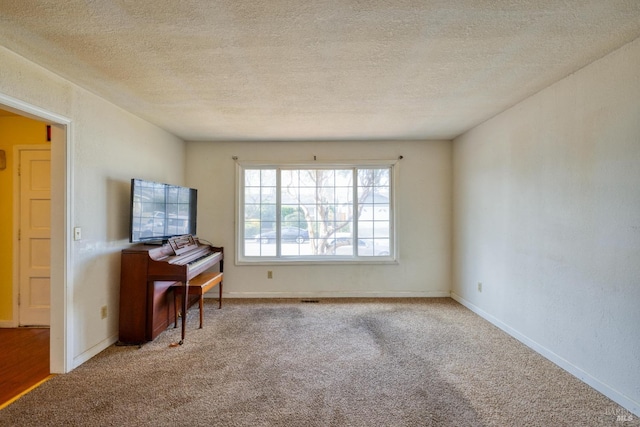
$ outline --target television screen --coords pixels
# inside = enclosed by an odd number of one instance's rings
[[[197,203],[197,190],[190,188],[138,179],[131,179],[130,232],[130,242],[164,241],[173,236],[189,234],[196,235]]]

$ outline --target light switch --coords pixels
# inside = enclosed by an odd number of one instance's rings
[[[74,240],[81,240],[82,237],[81,232],[81,228],[79,227],[74,227]]]

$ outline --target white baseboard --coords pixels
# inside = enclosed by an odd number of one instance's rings
[[[640,417],[640,403],[633,400],[592,376],[580,368],[555,353],[549,349],[539,344],[468,301],[451,291],[450,297],[455,300],[467,308],[521,342],[585,383],[636,415]]]
[[[8,320],[4,321],[5,320],[0,320],[0,328],[14,328],[18,327],[18,323],[12,320]]]
[[[379,292],[375,291],[371,292],[351,291],[339,292],[331,291],[323,292],[235,292],[223,293],[223,300],[226,298],[290,298],[294,299],[299,298],[435,298],[450,297],[450,293],[447,291],[407,292]],[[218,295],[214,292],[211,297],[216,299]]]
[[[108,338],[100,342],[81,354],[73,358],[73,364],[72,369],[74,369],[81,365],[99,353],[115,343],[116,343],[118,339],[118,335],[108,337]]]

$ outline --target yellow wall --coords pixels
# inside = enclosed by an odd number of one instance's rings
[[[13,321],[12,303],[13,257],[13,192],[14,145],[47,144],[46,137],[46,124],[24,117],[12,115],[8,115],[0,110],[0,150],[4,150],[6,155],[6,169],[0,171],[0,321]]]

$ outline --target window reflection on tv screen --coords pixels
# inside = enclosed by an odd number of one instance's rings
[[[132,179],[131,188],[131,207],[130,242],[136,242],[154,240],[164,240],[173,236],[189,234],[195,234],[196,226],[197,190],[185,187],[136,179]]]

